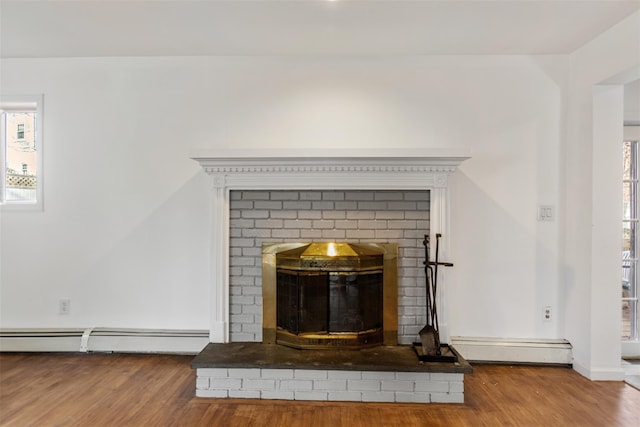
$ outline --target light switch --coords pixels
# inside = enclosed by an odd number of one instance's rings
[[[553,206],[547,205],[540,205],[538,208],[538,215],[537,217],[538,221],[554,221],[554,210]]]

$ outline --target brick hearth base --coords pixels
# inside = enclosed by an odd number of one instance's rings
[[[410,346],[393,346],[354,351],[310,350],[296,350],[277,345],[267,345],[259,343],[232,343],[228,344],[210,344],[192,361],[192,368],[197,369],[196,395],[200,397],[335,401],[381,402],[464,403],[464,375],[472,372],[470,365],[461,357],[457,363],[420,363]]]

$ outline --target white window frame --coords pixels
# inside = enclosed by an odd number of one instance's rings
[[[6,143],[5,136],[4,121],[0,119],[0,175],[2,178],[0,192],[0,210],[5,211],[42,211],[44,206],[43,202],[44,190],[44,170],[43,166],[44,162],[43,125],[44,121],[43,108],[43,95],[2,95],[0,98],[0,112],[23,111],[31,111],[36,113],[35,122],[36,129],[35,136],[36,158],[36,201],[5,201],[6,151]]]

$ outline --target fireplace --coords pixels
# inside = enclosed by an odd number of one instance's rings
[[[392,239],[371,220],[362,219],[352,237],[339,237],[339,226],[327,228],[324,223],[308,224],[308,199],[302,201],[302,194],[316,196],[325,192],[361,197],[351,192],[388,192],[395,197],[399,191],[408,197],[429,193],[429,209],[415,209],[415,216],[428,211],[428,228],[416,225],[409,245],[423,239],[423,231],[432,236],[442,233],[440,252],[446,259],[449,239],[449,176],[467,156],[456,150],[421,149],[363,150],[270,150],[200,150],[192,155],[211,178],[211,199],[212,221],[210,342],[192,364],[197,370],[196,395],[202,397],[237,397],[270,399],[408,402],[464,402],[464,374],[473,371],[465,360],[447,366],[420,362],[410,345],[424,324],[424,281],[412,273],[422,269],[418,256],[419,247],[409,247],[405,238]],[[396,289],[383,284],[382,346],[351,351],[327,351],[301,350],[284,345],[275,345],[277,334],[277,253],[315,243],[348,242],[383,247],[383,283],[390,277],[396,277]],[[274,204],[274,198],[299,198],[289,202],[300,214],[292,220],[289,212],[266,216],[249,224],[233,224],[240,219],[231,208],[236,199],[246,194],[253,193],[266,204]],[[446,277],[441,277],[437,302],[442,342],[448,342]],[[376,328],[379,317],[360,322],[347,321],[350,330],[334,332],[356,335]],[[337,288],[357,280],[359,286],[364,286],[369,270],[363,269],[354,280],[344,277],[334,280]],[[281,329],[295,338],[312,332],[299,325]],[[260,266],[253,260],[263,249],[274,261]],[[358,216],[368,209],[380,213],[378,206],[357,206],[350,208]],[[275,223],[270,240],[262,235],[262,225]],[[337,207],[323,207],[322,218],[339,214]],[[296,277],[293,298],[300,305],[300,281]],[[395,252],[378,242],[402,243]],[[387,274],[387,262],[396,262],[397,273]],[[292,229],[279,223],[298,221],[295,236]],[[333,267],[327,270],[303,274],[331,274]],[[411,318],[418,319],[419,326],[405,322]],[[246,215],[256,215],[255,204]],[[331,325],[321,335],[331,335]],[[312,285],[303,279],[303,287]],[[242,289],[235,287],[241,281]]]
[[[313,242],[309,243],[264,243],[262,252],[263,342],[280,344],[303,349],[326,349],[331,348],[354,349],[397,344],[397,244],[383,243]]]
[[[221,343],[231,342],[230,274],[232,270],[232,249],[230,245],[230,219],[229,208],[232,191],[265,191],[276,190],[281,191],[296,190],[300,191],[347,190],[417,190],[430,192],[429,233],[435,238],[436,233],[442,233],[441,252],[445,257],[448,251],[449,227],[449,197],[448,190],[449,176],[467,156],[458,150],[423,149],[335,150],[256,150],[252,151],[207,149],[195,151],[192,156],[211,177],[212,237],[210,341]],[[446,302],[447,296],[446,278],[440,277],[441,291],[437,301],[440,320],[440,330],[444,343],[448,339]],[[418,332],[418,328],[403,337],[403,344]],[[404,280],[401,273],[400,281]]]

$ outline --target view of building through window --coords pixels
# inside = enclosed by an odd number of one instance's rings
[[[2,194],[3,202],[36,202],[37,175],[36,112],[32,111],[3,111],[2,116],[2,125],[3,133],[2,137],[4,152],[4,176]]]
[[[622,243],[622,340],[638,340],[638,253],[639,247],[638,224],[638,194],[639,162],[638,141],[625,141],[623,148],[623,222],[622,232],[623,236]]]

